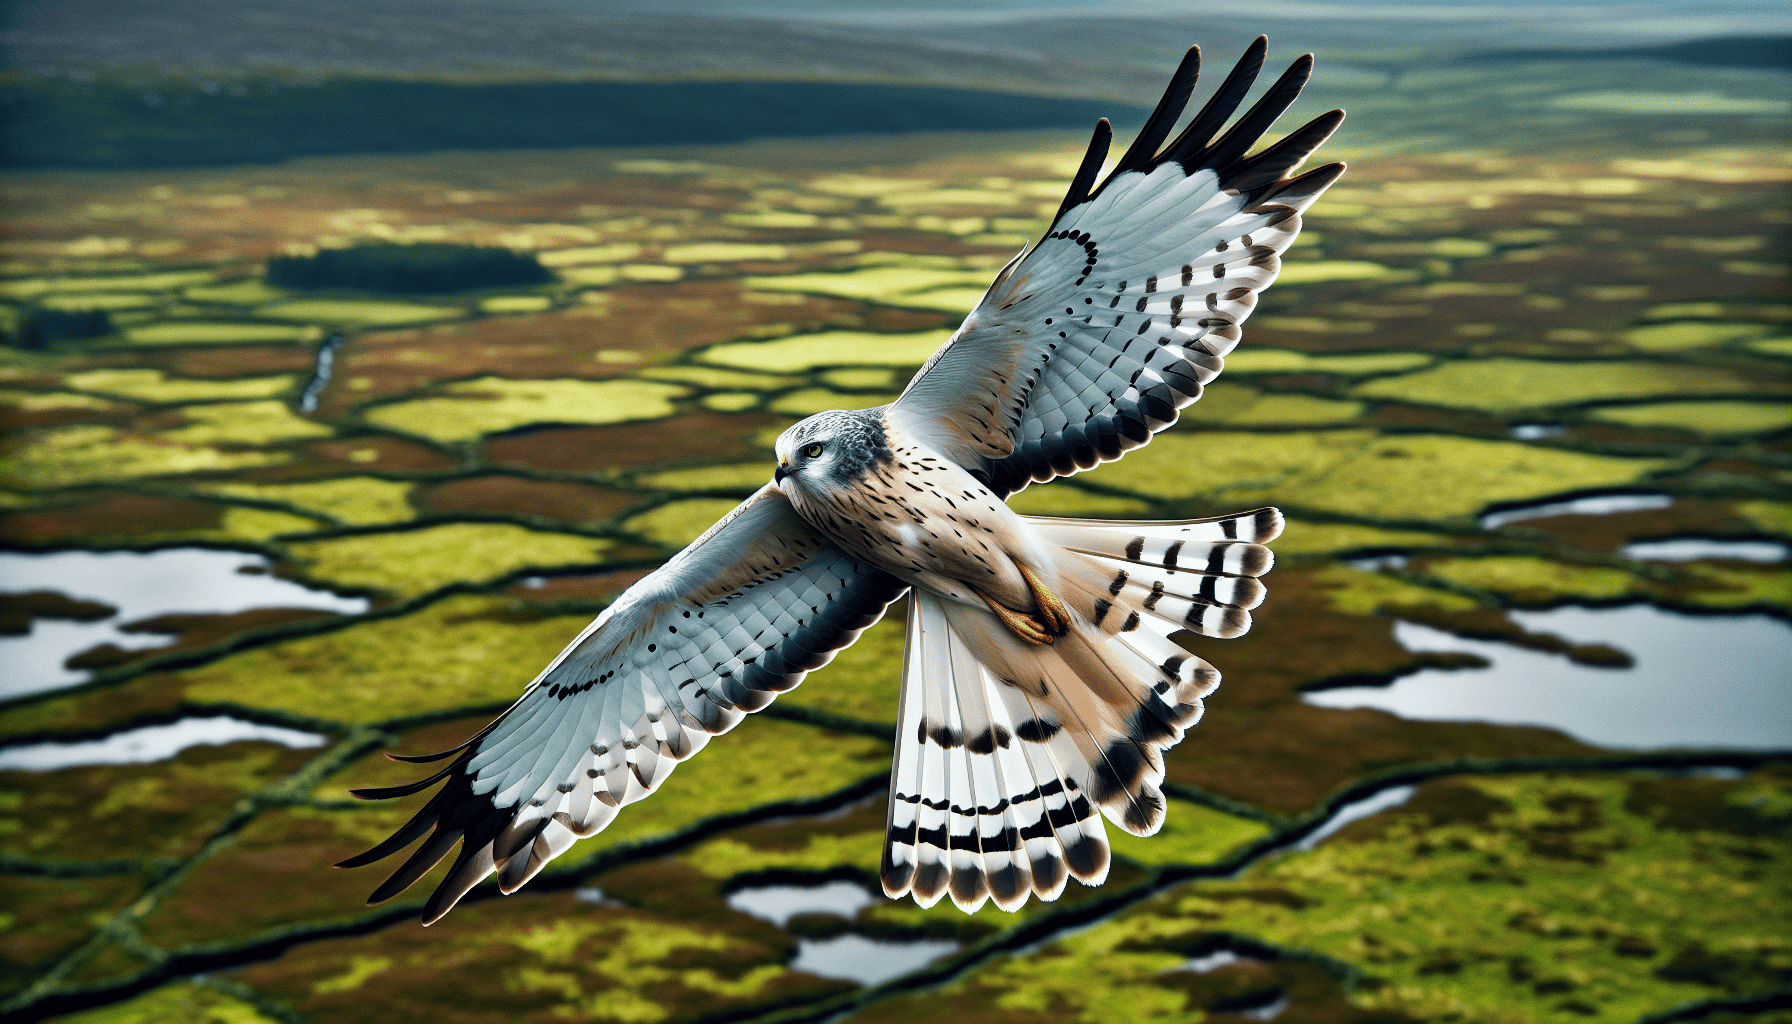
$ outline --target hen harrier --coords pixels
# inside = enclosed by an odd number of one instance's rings
[[[1110,857],[1102,816],[1136,836],[1156,832],[1164,817],[1162,756],[1199,717],[1220,673],[1191,651],[1195,636],[1230,638],[1248,630],[1282,519],[1272,508],[1217,519],[1132,523],[1018,516],[1003,500],[1024,487],[1112,461],[1170,425],[1218,373],[1312,202],[1344,172],[1336,162],[1290,177],[1342,121],[1342,110],[1323,114],[1252,157],[1245,154],[1299,94],[1313,63],[1304,55],[1230,128],[1220,131],[1258,77],[1267,47],[1259,37],[1190,125],[1164,146],[1195,86],[1200,52],[1190,49],[1137,138],[1098,186],[1112,131],[1103,119],[1047,234],[1001,270],[982,301],[890,406],[810,416],[778,438],[775,478],[661,568],[629,588],[546,667],[507,712],[459,748],[400,760],[449,764],[412,784],[356,793],[371,800],[407,796],[447,782],[393,837],[341,866],[373,863],[430,834],[369,901],[392,898],[461,843],[459,855],[423,913],[433,923],[489,873],[512,893],[580,838],[599,832],[627,804],[650,795],[678,763],[828,661],[906,592],[910,601],[882,886],[931,906],[946,891],[967,912],[991,898],[1005,910],[1060,896],[1069,875],[1090,886],[1105,880]]]

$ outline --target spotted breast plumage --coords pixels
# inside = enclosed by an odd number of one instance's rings
[[[1108,874],[1104,819],[1137,836],[1156,832],[1164,820],[1163,756],[1199,718],[1220,673],[1199,656],[1205,638],[1230,638],[1248,631],[1282,519],[1273,508],[1213,519],[1135,523],[1019,516],[1005,502],[1014,492],[1118,458],[1172,424],[1216,374],[1300,227],[1302,212],[1344,172],[1341,163],[1295,173],[1343,119],[1341,110],[1322,115],[1254,154],[1246,154],[1297,96],[1312,67],[1303,56],[1244,115],[1225,127],[1260,72],[1267,47],[1259,37],[1189,125],[1165,145],[1195,86],[1200,54],[1191,48],[1138,137],[1097,186],[1112,132],[1103,120],[1046,235],[1010,262],[960,328],[889,406],[810,416],[777,439],[774,479],[678,555],[625,592],[542,671],[507,712],[457,749],[400,760],[448,764],[413,784],[359,793],[368,799],[407,796],[446,783],[394,836],[343,866],[370,863],[424,840],[369,902],[398,894],[459,844],[458,857],[423,912],[432,923],[489,874],[511,893],[577,840],[603,829],[624,806],[653,792],[677,764],[824,664],[905,593],[910,598],[882,879],[886,893],[930,905],[947,893],[963,909],[1057,899],[1070,877],[1095,886]]]

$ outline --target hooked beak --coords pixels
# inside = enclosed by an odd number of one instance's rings
[[[781,460],[777,468],[774,473],[774,483],[781,484],[784,479],[789,475],[788,464],[787,460]]]

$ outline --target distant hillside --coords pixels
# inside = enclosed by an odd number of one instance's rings
[[[208,165],[275,161],[299,156],[444,150],[725,143],[757,138],[922,131],[974,131],[1090,127],[1099,116],[1125,121],[1142,119],[1144,109],[1103,101],[1063,99],[974,90],[826,82],[693,82],[671,83],[560,82],[475,85],[376,79],[335,79],[315,85],[241,84],[231,90],[183,84],[152,88],[38,79],[17,83],[0,94],[0,161],[8,166],[105,168]]]

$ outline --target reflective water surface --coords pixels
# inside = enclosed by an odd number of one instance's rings
[[[166,759],[192,746],[218,745],[247,740],[269,741],[293,748],[321,747],[328,739],[320,734],[252,722],[228,716],[186,718],[172,723],[136,728],[93,740],[64,743],[38,743],[0,749],[0,769],[47,771],[88,765],[146,763]]]
[[[61,551],[44,554],[0,552],[0,592],[17,594],[48,589],[75,598],[102,602],[119,610],[114,616],[94,623],[36,619],[28,636],[0,638],[0,698],[62,687],[85,680],[88,673],[63,666],[69,657],[106,642],[128,651],[165,646],[170,638],[160,634],[122,632],[120,626],[156,616],[173,613],[233,613],[258,608],[310,608],[352,615],[367,610],[368,600],[312,588],[270,575],[271,563],[264,555],[202,548],[175,548],[146,552]]]
[[[1644,605],[1604,609],[1569,607],[1539,612],[1513,612],[1511,617],[1529,631],[1557,634],[1579,643],[1606,642],[1633,655],[1635,668],[1615,669],[1580,666],[1561,656],[1512,647],[1499,642],[1468,640],[1404,621],[1396,625],[1396,638],[1413,651],[1461,651],[1481,655],[1493,665],[1477,670],[1425,670],[1381,687],[1347,687],[1306,693],[1307,702],[1333,708],[1377,707],[1411,719],[1468,720],[1552,726],[1593,744],[1622,748],[1699,747],[1766,749],[1792,747],[1792,624],[1767,615],[1687,616]]]

